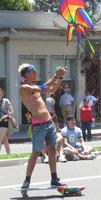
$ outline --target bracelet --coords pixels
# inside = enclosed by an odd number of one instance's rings
[[[46,87],[45,84],[41,84],[39,85],[38,85],[42,92],[43,91],[47,88]]]

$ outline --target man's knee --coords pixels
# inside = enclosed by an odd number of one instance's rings
[[[47,145],[46,144],[46,149],[49,155],[57,153],[56,152],[55,146]]]
[[[33,151],[31,154],[30,159],[34,159],[38,157],[40,154],[40,152],[38,151]]]

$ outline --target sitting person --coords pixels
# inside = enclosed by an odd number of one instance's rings
[[[92,147],[88,147],[86,146],[84,141],[83,139],[82,132],[80,128],[76,126],[76,122],[74,116],[69,116],[68,115],[66,123],[68,125],[62,129],[61,132],[62,135],[64,139],[64,144],[63,151],[66,156],[67,160],[69,159],[70,160],[77,160],[81,159],[86,160],[86,159],[90,160],[95,158],[95,155],[90,151],[92,151]]]

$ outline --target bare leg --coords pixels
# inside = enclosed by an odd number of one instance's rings
[[[61,186],[62,185],[57,175],[56,160],[56,155],[55,157],[56,152],[55,147],[53,147],[49,145],[47,145],[47,149],[49,157],[49,165],[51,173],[51,185],[54,186]]]
[[[49,155],[47,155],[46,145],[44,143],[44,150],[41,151],[43,152],[41,152],[44,157],[44,158]]]
[[[42,151],[42,156],[43,154],[44,158],[47,156],[48,156],[46,152],[44,151]]]
[[[60,132],[60,129],[57,116],[56,116],[54,120],[53,118],[54,124],[55,122],[57,132]]]
[[[60,132],[60,129],[58,121],[55,122],[57,132]]]
[[[56,146],[57,154],[57,160],[60,162],[67,162],[67,161],[64,154],[63,149],[64,140],[62,136],[60,135],[62,134],[58,134],[57,137],[57,142]]]
[[[49,145],[47,145],[47,150],[49,158],[49,165],[51,173],[56,173],[56,155],[55,157],[56,153],[55,147],[53,147]]]
[[[79,152],[75,153],[76,152],[71,149],[67,147],[68,148],[64,148],[64,151],[65,155],[68,154],[66,155],[77,156],[81,159],[85,159],[83,160],[87,159],[87,156],[89,155],[85,155],[80,153]]]
[[[0,150],[1,150],[4,137],[6,136],[7,128],[0,127]]]
[[[29,187],[30,183],[31,176],[35,166],[38,155],[39,157],[40,152],[32,152],[32,153],[28,161],[28,163],[26,173],[26,177],[21,188],[21,192],[22,196],[24,199],[28,199],[27,191]]]
[[[59,135],[58,133],[57,138],[56,144],[57,143],[56,145],[56,149],[58,154],[62,153],[63,155],[63,138],[60,133]]]
[[[6,135],[3,140],[3,144],[8,155],[10,152],[10,146],[8,141],[8,137]]]
[[[27,169],[26,173],[26,177],[27,176],[31,177],[33,171],[36,163],[36,161],[39,155],[39,152],[32,152],[32,153],[28,161]]]

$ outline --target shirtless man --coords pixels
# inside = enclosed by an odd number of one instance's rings
[[[41,93],[52,93],[56,91],[59,87],[62,81],[64,75],[66,71],[66,67],[60,67],[56,72],[52,78],[48,80],[45,84],[37,85],[36,84],[36,76],[37,78],[36,70],[34,66],[34,65],[23,63],[25,64],[20,65],[18,70],[23,79],[23,81],[19,89],[19,92],[23,103],[30,112],[31,112],[32,116],[32,132],[33,130],[32,139],[33,150],[29,159],[26,173],[26,177],[23,184],[22,188],[28,188],[30,183],[32,173],[34,169],[36,162],[37,159],[41,151],[43,150],[44,146],[44,141],[46,144],[46,146],[49,158],[49,163],[51,174],[51,185],[59,186],[61,184],[58,177],[57,176],[55,152],[56,138],[56,129],[51,117],[40,94]]]

